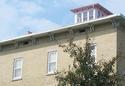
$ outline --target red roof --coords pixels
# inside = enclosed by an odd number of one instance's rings
[[[70,10],[74,13],[75,13],[79,12],[93,8],[94,8],[98,9],[102,11],[108,15],[111,15],[113,13],[111,12],[99,4],[97,3],[95,4],[93,4],[86,6],[74,9]]]

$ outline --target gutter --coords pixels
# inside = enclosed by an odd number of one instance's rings
[[[57,33],[69,30],[70,29],[77,28],[81,26],[82,27],[83,26],[87,26],[91,24],[99,24],[101,21],[103,23],[105,21],[109,21],[116,18],[117,20],[117,18],[121,18],[125,20],[125,16],[121,14],[114,14],[112,15],[111,15],[104,17],[92,20],[84,22],[71,25],[67,26],[62,26],[64,27],[57,28],[54,30],[50,30],[45,32],[41,32],[35,33],[30,34],[17,37],[6,40],[4,40],[0,41],[0,45],[8,43],[15,41],[22,41],[29,38],[34,37],[34,38],[37,37],[42,36],[40,37],[48,35],[50,33]]]

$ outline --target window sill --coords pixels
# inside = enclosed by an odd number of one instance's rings
[[[22,78],[13,78],[12,81],[17,81],[22,80]]]
[[[55,72],[53,73],[47,73],[46,76],[56,75],[58,73]]]

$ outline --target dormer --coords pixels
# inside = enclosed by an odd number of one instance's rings
[[[75,14],[74,19],[75,23],[79,23],[91,20],[106,16],[111,15],[112,15],[112,12],[111,12],[99,4],[97,3],[95,4],[94,4],[82,7],[70,10]]]

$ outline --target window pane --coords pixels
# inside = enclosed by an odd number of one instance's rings
[[[87,19],[87,12],[84,12],[83,15],[83,21],[86,21]]]
[[[77,23],[80,23],[82,21],[81,17],[81,13],[80,13],[78,14],[77,15]]]
[[[94,62],[95,60],[96,56],[95,58],[96,54],[96,45],[94,44],[90,44],[91,53],[91,57],[93,60]]]
[[[56,62],[52,63],[49,63],[49,66],[48,71],[51,72],[55,72],[56,68]]]
[[[95,46],[93,46],[95,45],[91,46],[91,55],[95,55]]]
[[[56,62],[57,53],[55,52],[49,52],[48,60],[49,64],[51,62]]]
[[[101,17],[101,12],[99,10],[97,16],[98,18]]]
[[[89,20],[93,19],[93,10],[90,10],[89,13]]]
[[[14,63],[15,68],[21,68],[22,62],[21,60],[15,60],[15,65]]]
[[[56,62],[56,56],[54,57],[49,57],[48,60],[49,63],[54,62]]]
[[[21,69],[16,69],[15,72],[14,77],[21,77]]]

